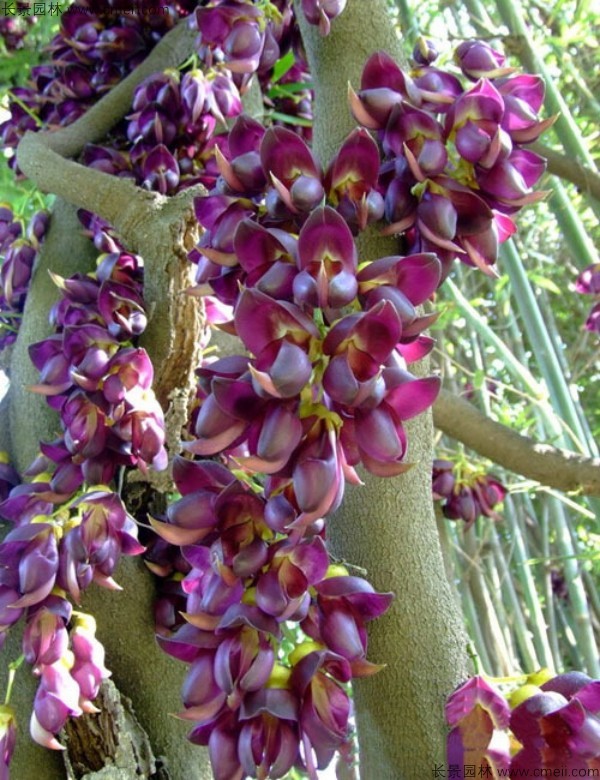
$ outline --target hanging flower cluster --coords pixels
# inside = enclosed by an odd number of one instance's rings
[[[206,361],[199,371],[198,405],[185,451],[202,459],[176,458],[173,477],[183,498],[170,506],[165,519],[151,522],[164,541],[181,546],[181,557],[175,564],[161,545],[154,545],[149,556],[151,569],[163,574],[184,572],[183,594],[166,593],[157,612],[159,642],[167,652],[192,664],[183,691],[186,718],[196,722],[189,739],[209,747],[215,778],[280,777],[294,765],[313,776],[329,763],[335,751],[348,752],[350,706],[344,683],[379,669],[366,661],[366,621],[379,616],[390,604],[391,594],[376,594],[367,582],[330,563],[325,543],[325,517],[341,504],[346,479],[360,482],[354,467],[360,462],[377,475],[392,475],[405,471],[406,438],[403,422],[427,408],[438,394],[438,378],[415,379],[406,369],[406,361],[426,354],[433,342],[420,334],[432,319],[416,311],[438,286],[441,267],[434,255],[390,256],[361,267],[353,234],[382,214],[382,200],[376,190],[379,162],[378,146],[364,129],[353,133],[325,173],[296,133],[280,127],[268,130],[244,115],[234,122],[224,152],[216,152],[220,175],[212,193],[194,203],[204,233],[190,257],[197,265],[197,294],[210,294],[232,311],[232,319],[222,327],[238,335],[249,354]],[[298,640],[289,639],[290,623],[302,631]],[[283,655],[283,638],[295,646]],[[219,454],[222,463],[202,460]]]
[[[378,476],[396,475],[407,469],[404,421],[426,409],[436,399],[438,378],[415,379],[407,370],[407,363],[425,356],[433,343],[422,332],[436,317],[417,310],[438,288],[442,275],[439,244],[429,244],[432,251],[385,257],[364,264],[358,255],[354,236],[386,215],[390,164],[382,161],[380,146],[365,127],[352,132],[325,172],[301,137],[282,126],[268,129],[244,114],[234,121],[227,142],[214,150],[220,175],[208,196],[196,200],[194,209],[203,234],[189,257],[196,265],[196,293],[231,309],[231,318],[220,326],[241,339],[247,354],[207,360],[198,371],[198,405],[184,449],[201,460],[176,459],[175,479],[182,496],[153,527],[163,540],[150,551],[149,566],[160,574],[183,573],[183,594],[167,587],[156,611],[159,641],[166,651],[192,665],[184,686],[185,717],[195,722],[190,739],[209,746],[215,777],[281,776],[294,764],[313,774],[330,760],[334,750],[346,750],[348,702],[339,694],[339,684],[377,667],[365,666],[366,638],[362,625],[333,613],[314,621],[312,610],[320,607],[320,597],[365,592],[366,583],[331,568],[324,543],[327,516],[341,505],[346,480],[360,482],[355,468],[359,463]],[[477,481],[478,509],[491,515],[504,490],[498,482]],[[307,636],[288,654],[282,652],[282,630],[291,621]],[[331,695],[320,692],[320,728],[311,723],[323,668]],[[369,591],[374,606],[368,617],[377,617],[389,603],[389,597]],[[180,555],[168,555],[164,542],[181,545]],[[386,141],[380,132],[379,140],[386,155]],[[220,463],[202,459],[219,455]]]
[[[44,211],[36,212],[31,219],[24,236],[22,222],[16,218],[9,206],[4,205],[0,207],[0,351],[14,342],[17,335],[33,270],[41,244],[44,239],[48,224],[48,214]]]
[[[248,469],[269,475],[271,491],[293,486],[295,506],[309,519],[329,513],[340,504],[345,477],[358,481],[354,468],[360,461],[373,473],[389,476],[405,470],[406,439],[402,422],[426,409],[434,400],[440,383],[434,378],[416,380],[406,370],[406,361],[425,355],[433,342],[420,334],[433,318],[418,315],[416,307],[432,295],[440,280],[440,266],[434,254],[384,257],[361,268],[350,224],[358,231],[380,214],[381,199],[376,189],[380,153],[366,130],[354,131],[324,175],[302,138],[283,128],[265,129],[249,117],[239,117],[229,135],[229,158],[217,156],[222,175],[213,194],[196,201],[196,215],[205,232],[191,257],[197,264],[198,293],[211,293],[235,310],[227,329],[237,334],[252,357],[230,357],[205,365],[199,370],[201,407],[193,425],[196,440],[185,445],[189,452],[202,456],[223,453]],[[327,199],[338,207],[319,205]]]
[[[575,288],[578,293],[592,296],[596,302],[594,303],[586,321],[585,326],[587,330],[600,334],[600,264],[592,264],[582,271],[579,275],[576,281]]]
[[[325,544],[326,516],[341,504],[346,480],[357,483],[359,463],[378,476],[396,475],[407,469],[405,421],[429,408],[437,395],[439,379],[412,377],[406,365],[428,354],[433,342],[422,333],[436,317],[418,310],[436,290],[451,258],[461,254],[483,268],[493,261],[491,246],[514,229],[507,215],[535,197],[528,191],[543,168],[520,147],[542,131],[536,116],[541,87],[486,69],[487,78],[465,91],[458,78],[432,68],[432,51],[423,52],[415,73],[408,76],[382,54],[370,59],[353,110],[366,127],[353,131],[325,172],[298,133],[239,116],[228,135],[216,136],[217,125],[240,113],[240,95],[254,71],[268,84],[276,61],[298,42],[289,1],[217,0],[200,5],[193,15],[199,56],[211,69],[153,75],[136,88],[130,115],[114,133],[114,147],[88,146],[84,163],[168,195],[199,181],[212,190],[194,204],[203,235],[189,257],[196,266],[196,293],[209,299],[225,330],[238,335],[248,353],[205,362],[198,370],[198,396],[184,455],[175,459],[172,476],[182,497],[151,523],[159,538],[151,540],[147,565],[168,580],[156,610],[158,640],[165,651],[190,665],[183,687],[184,718],[192,722],[191,741],[208,746],[216,780],[282,776],[294,766],[315,778],[337,752],[349,754],[349,681],[379,671],[367,658],[366,623],[384,613],[392,599],[330,560]],[[92,581],[110,588],[120,555],[141,553],[134,522],[108,485],[119,467],[163,468],[166,464],[162,413],[151,390],[152,366],[135,340],[145,327],[140,258],[128,254],[100,220],[87,214],[84,221],[103,255],[95,273],[55,280],[63,295],[51,314],[57,333],[30,349],[41,379],[35,387],[61,415],[63,436],[41,446],[42,454],[29,471],[33,481],[12,488],[0,511],[14,526],[0,547],[0,637],[23,615],[27,621],[23,651],[41,680],[30,727],[35,740],[59,748],[55,735],[68,717],[89,709],[106,670],[91,622],[70,607]],[[131,15],[65,14],[52,48],[56,64],[34,70],[34,88],[21,90],[1,131],[5,145],[13,148],[38,115],[47,127],[66,126],[140,62],[152,45],[196,4],[177,3],[165,21],[139,10]],[[355,235],[386,216],[392,232],[406,233],[405,253],[365,262],[357,253]],[[302,0],[306,18],[326,35],[345,0]],[[463,54],[467,76],[474,79],[480,51],[497,53],[476,48]],[[478,157],[470,148],[472,134],[490,137]],[[12,749],[11,719],[6,716],[6,756]],[[293,77],[305,72],[299,59]]]
[[[12,88],[11,93],[14,99],[9,102],[10,118],[0,125],[0,140],[5,148],[15,150],[25,131],[58,128],[71,124],[108,91],[139,65],[153,47],[182,17],[186,17],[196,6],[196,0],[175,0],[161,4],[161,13],[156,14],[154,0],[138,0],[125,15],[114,11],[123,5],[115,0],[107,0],[103,6],[88,0],[79,1],[60,15],[60,30],[48,46],[51,63],[32,67],[31,72],[31,86]],[[13,155],[8,162],[11,167],[16,168],[16,159]]]
[[[288,50],[293,41],[298,41],[292,2],[288,0],[268,0],[262,3],[251,0],[210,0],[205,4],[197,7],[191,25],[198,33],[196,48],[203,62],[208,66],[223,65],[232,72],[241,75],[240,84],[246,83],[252,74],[265,75]],[[345,8],[346,0],[302,0],[301,7],[308,24],[317,25],[324,36],[330,33],[331,23]]]
[[[528,772],[545,771],[551,776],[566,771],[573,776],[600,769],[600,683],[579,672],[571,672],[554,676],[542,673],[534,674],[534,682],[529,681],[511,694],[509,704],[498,688],[480,676],[472,678],[451,695],[446,706],[446,718],[451,730],[448,737],[448,767],[475,766],[476,770],[494,776],[521,777]]]
[[[189,737],[192,742],[208,746],[216,780],[234,780],[246,777],[283,777],[294,765],[316,779],[316,768],[326,768],[336,750],[348,751],[350,702],[345,685],[352,679],[374,673],[380,668],[366,661],[367,638],[365,623],[386,611],[392,594],[377,594],[365,580],[351,576],[343,566],[331,565],[324,541],[324,521],[320,518],[305,523],[285,493],[269,496],[250,480],[241,481],[219,462],[176,457],[172,474],[182,498],[170,506],[165,521],[152,520],[153,527],[165,541],[181,547],[183,578],[180,591],[165,596],[157,609],[159,645],[168,653],[190,665],[183,686],[184,713],[180,716],[195,723]],[[157,572],[160,550],[151,552],[152,568]],[[283,655],[280,642],[285,639],[294,646]],[[300,626],[305,638],[297,640],[292,626]]]
[[[432,476],[433,499],[443,501],[442,510],[444,517],[455,520],[464,519],[466,529],[470,528],[479,516],[485,516],[500,522],[501,517],[496,510],[496,506],[502,502],[507,492],[506,487],[493,475],[480,471],[473,471],[463,468],[457,468],[456,464],[446,459],[435,459],[433,463]]]
[[[273,0],[263,3],[256,3],[251,0],[210,0],[206,5],[197,7],[192,22],[192,28],[198,31],[197,50],[203,62],[208,66],[223,64],[231,72],[242,75],[241,83],[246,82],[252,74],[268,72],[282,55],[280,44],[282,40],[287,43],[293,20],[292,4],[287,0]]]
[[[404,234],[409,252],[435,251],[447,274],[454,258],[488,271],[497,258],[497,246],[516,231],[511,216],[525,204],[532,203],[545,195],[532,189],[545,170],[545,159],[524,147],[535,140],[555,119],[539,120],[537,115],[543,103],[544,85],[541,77],[525,74],[514,75],[514,69],[505,66],[505,58],[483,41],[466,41],[459,46],[454,57],[467,83],[452,72],[435,67],[436,51],[425,42],[414,52],[415,66],[410,72],[404,71],[385,53],[376,53],[365,63],[359,93],[350,90],[350,102],[355,117],[361,125],[377,132],[386,160],[381,173],[388,233]]]
[[[12,16],[7,13],[3,14],[0,18],[0,40],[3,44],[7,52],[13,52],[23,48],[26,44],[27,35],[31,27],[38,21],[38,17],[31,13],[31,3],[20,0],[16,4],[17,16]],[[14,14],[14,5],[12,8]]]
[[[13,471],[2,463],[1,482],[15,485],[0,504],[0,517],[14,525],[0,544],[0,644],[9,628],[23,616],[27,621],[22,645],[25,657],[40,680],[31,723],[31,737],[47,747],[60,748],[55,736],[69,717],[93,710],[91,703],[108,673],[103,664],[104,651],[95,638],[93,619],[72,611],[71,600],[79,604],[82,592],[93,582],[108,588],[118,588],[112,577],[122,555],[139,555],[144,549],[137,539],[137,526],[118,495],[108,487],[119,467],[163,469],[166,465],[163,414],[152,390],[153,369],[146,352],[131,343],[144,330],[146,319],[142,302],[142,268],[140,258],[127,253],[97,219],[83,215],[97,247],[102,252],[96,273],[64,279],[54,276],[62,296],[50,314],[57,333],[30,347],[31,358],[40,372],[39,384],[31,388],[46,395],[50,405],[60,413],[63,435],[55,441],[40,443],[41,454],[26,472],[32,480],[19,485]]]
[[[30,356],[40,374],[38,383],[30,389],[46,395],[49,405],[60,412],[64,435],[56,442],[42,445],[42,456],[57,465],[50,484],[58,493],[69,493],[79,488],[84,481],[90,484],[109,484],[120,466],[161,469],[166,467],[163,414],[152,390],[153,369],[146,351],[130,343],[144,331],[147,321],[142,298],[142,259],[125,251],[92,217],[87,223],[96,233],[96,246],[104,251],[95,274],[78,274],[68,279],[53,277],[62,294],[50,317],[57,333],[30,347]],[[35,470],[47,470],[47,464],[43,458]]]
[[[209,77],[199,70],[190,70],[182,76],[175,71],[151,75],[138,86],[134,93],[131,112],[126,121],[124,132],[127,139],[122,150],[112,147],[88,144],[83,152],[83,162],[88,166],[116,176],[133,178],[138,185],[163,194],[172,194],[185,187],[200,183],[212,188],[218,173],[214,158],[215,146],[226,142],[226,134],[215,135],[219,122],[224,128],[226,120],[239,114],[242,109],[240,94],[227,72]]]

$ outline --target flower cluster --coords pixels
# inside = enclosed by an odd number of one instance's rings
[[[416,379],[406,369],[407,362],[426,355],[433,342],[421,333],[435,317],[417,311],[440,284],[441,265],[433,253],[385,257],[361,264],[354,236],[383,215],[383,199],[377,188],[381,158],[377,144],[364,128],[352,133],[325,172],[300,135],[279,126],[266,130],[247,115],[235,120],[226,145],[215,152],[220,174],[211,193],[194,204],[203,235],[189,257],[197,264],[195,292],[230,307],[231,318],[221,326],[239,337],[248,353],[206,361],[199,369],[198,405],[185,451],[200,458],[219,455],[221,462],[176,458],[173,475],[182,496],[153,527],[164,541],[182,547],[175,557],[160,544],[152,546],[148,563],[156,573],[183,572],[184,607],[176,590],[167,590],[157,609],[159,642],[166,651],[192,665],[183,687],[185,717],[197,723],[189,738],[208,747],[217,778],[279,777],[295,765],[311,775],[328,764],[334,752],[347,750],[349,703],[344,683],[379,669],[366,661],[365,621],[379,616],[389,606],[390,594],[376,594],[366,582],[331,564],[324,544],[327,515],[340,505],[346,481],[360,482],[355,467],[360,463],[377,476],[395,475],[407,469],[404,421],[430,407],[440,386],[437,378]],[[296,642],[286,637],[290,623],[296,623],[305,636]]]
[[[31,4],[25,1],[19,0],[16,5],[19,16],[12,16],[7,14],[0,17],[0,38],[7,52],[13,52],[23,48],[26,44],[26,40],[27,34],[30,29],[39,19],[31,13]]]
[[[446,707],[446,718],[451,729],[448,739],[448,763],[452,765],[474,765],[491,775],[499,772],[516,777],[532,770],[554,773],[567,770],[571,774],[600,769],[600,683],[579,672],[571,672],[555,676],[543,671],[537,673],[509,697],[510,705],[498,689],[481,677],[472,678],[449,697]]]
[[[87,217],[88,226],[94,232],[97,247],[104,253],[94,274],[78,274],[68,279],[53,277],[61,292],[61,298],[51,312],[51,321],[56,330],[56,334],[30,346],[30,357],[40,373],[39,380],[31,389],[45,395],[50,406],[60,412],[64,435],[56,441],[41,445],[42,457],[30,468],[30,473],[47,472],[51,462],[55,468],[50,484],[57,493],[73,493],[84,481],[90,484],[109,484],[120,466],[134,466],[146,471],[149,466],[160,470],[166,466],[163,413],[152,391],[153,369],[146,351],[131,344],[144,331],[147,322],[142,299],[142,262],[140,257],[125,252],[115,239],[95,219]]]
[[[156,44],[182,17],[186,17],[196,5],[196,0],[171,0],[162,4],[161,13],[156,14],[152,0],[138,0],[127,14],[115,13],[115,8],[123,6],[115,0],[108,0],[103,6],[88,0],[78,0],[77,5],[60,16],[60,31],[49,44],[48,51],[52,58],[51,63],[32,67],[30,86],[14,88],[11,92],[14,99],[9,103],[10,118],[0,125],[0,140],[6,149],[15,149],[22,135],[28,130],[37,131],[42,124],[46,129],[62,127],[70,124],[78,118],[105,93],[118,83],[139,64]],[[15,168],[17,159],[13,156],[8,163]]]
[[[377,594],[365,580],[350,575],[342,565],[331,565],[324,541],[324,521],[319,518],[305,524],[284,492],[268,497],[252,481],[241,481],[219,462],[176,457],[172,474],[182,498],[170,506],[165,520],[151,520],[155,530],[167,542],[182,546],[179,570],[186,572],[180,593],[170,591],[157,610],[159,644],[165,651],[190,665],[183,687],[184,718],[195,723],[189,737],[195,743],[208,745],[215,779],[224,780],[247,777],[283,777],[294,765],[316,779],[316,769],[327,766],[336,750],[348,750],[350,705],[346,684],[352,679],[375,673],[379,668],[366,660],[367,640],[365,623],[383,613],[391,602],[392,594]],[[154,549],[152,568],[156,571],[161,552]]]
[[[198,31],[197,50],[203,62],[209,66],[222,64],[233,73],[242,74],[245,82],[251,74],[269,71],[282,54],[279,42],[287,43],[294,18],[290,0],[276,0],[259,4],[248,0],[210,0],[206,5],[197,7],[192,22],[192,28]]]
[[[291,0],[269,0],[259,3],[249,0],[210,0],[205,4],[197,7],[191,25],[198,33],[196,48],[203,62],[209,66],[222,65],[230,71],[240,75],[240,84],[244,84],[253,73],[264,76],[289,49],[293,39],[297,37]],[[323,35],[328,35],[332,22],[345,8],[346,0],[302,0],[301,8],[309,24],[317,25]]]
[[[214,160],[215,145],[225,143],[225,135],[216,135],[215,131],[219,122],[224,128],[226,120],[241,113],[241,100],[237,88],[227,73],[213,74],[209,78],[201,70],[191,70],[180,76],[178,72],[172,71],[150,75],[135,89],[132,104],[132,112],[127,118],[124,131],[127,139],[127,146],[121,150],[110,147],[88,144],[84,150],[83,161],[86,165],[112,175],[130,177],[145,188],[165,194],[172,194],[185,187],[198,183],[211,187],[219,173]]]
[[[40,372],[40,383],[31,388],[46,395],[50,405],[60,413],[63,435],[55,441],[40,443],[41,454],[25,473],[33,480],[21,484],[13,470],[3,463],[0,475],[3,492],[0,516],[14,525],[0,544],[0,644],[11,626],[23,616],[27,621],[23,640],[24,656],[40,679],[31,722],[32,738],[49,748],[61,748],[55,737],[67,718],[93,709],[91,703],[108,673],[104,667],[102,646],[97,642],[92,618],[72,612],[71,600],[79,604],[82,592],[93,582],[111,589],[119,588],[112,576],[122,555],[138,555],[144,550],[137,537],[137,526],[118,495],[107,486],[121,466],[162,469],[167,461],[162,411],[151,389],[153,373],[147,353],[131,343],[144,329],[146,322],[142,298],[142,267],[140,258],[126,253],[102,223],[89,215],[82,216],[101,254],[96,273],[65,278],[54,277],[62,295],[50,314],[57,333],[30,347],[31,358]]]
[[[357,231],[380,215],[381,198],[376,190],[379,161],[378,147],[364,129],[352,133],[324,175],[303,139],[285,128],[265,129],[244,115],[236,120],[229,136],[229,158],[217,157],[222,174],[212,195],[196,200],[196,215],[205,232],[191,256],[197,264],[198,293],[213,293],[221,302],[234,307],[233,319],[226,327],[237,334],[252,357],[231,357],[205,364],[199,371],[201,407],[194,422],[195,441],[185,444],[188,451],[201,456],[223,453],[247,468],[269,475],[269,490],[292,489],[297,508],[309,519],[329,513],[340,503],[345,477],[358,481],[353,467],[361,461],[374,474],[391,475],[405,470],[406,439],[402,422],[426,409],[436,397],[439,382],[434,378],[416,380],[406,371],[406,362],[425,355],[433,342],[420,334],[433,318],[417,314],[417,306],[429,298],[438,286],[441,266],[433,254],[385,257],[360,267],[351,226]],[[337,207],[320,205],[325,199]]]
[[[16,219],[10,207],[4,205],[0,207],[0,350],[15,342],[29,286],[39,250],[48,226],[48,214],[44,211],[36,212],[31,219],[24,236],[22,222]]]
[[[431,46],[422,43],[414,53],[415,67],[409,72],[402,70],[386,53],[376,53],[365,63],[359,93],[350,90],[350,102],[356,120],[365,127],[376,131],[386,157],[381,179],[385,201],[386,232],[405,235],[409,252],[434,251],[448,273],[451,261],[456,257],[487,272],[497,257],[497,245],[516,231],[511,216],[524,205],[536,201],[545,194],[531,190],[545,170],[545,159],[523,147],[536,139],[555,119],[537,120],[544,99],[544,84],[540,77],[526,74],[514,75],[513,69],[505,66],[505,58],[484,42],[468,41],[459,46],[454,56],[466,83],[457,74],[434,66],[437,54]]]
[[[477,471],[469,472],[465,468],[458,469],[452,461],[437,458],[433,463],[432,476],[432,487],[434,500],[443,500],[442,509],[444,517],[455,520],[464,519],[466,529],[472,526],[478,517],[482,515],[493,519],[497,521],[501,519],[495,507],[502,502],[507,492],[506,488],[495,476]]]
[[[592,264],[582,271],[577,278],[575,288],[578,293],[593,296],[596,302],[593,305],[586,322],[585,326],[587,330],[600,334],[600,264]]]
[[[14,524],[0,545],[0,644],[4,642],[8,629],[22,617],[26,618],[23,645],[24,657],[40,680],[30,727],[32,738],[49,748],[61,748],[55,738],[68,716],[78,716],[84,711],[93,711],[91,702],[97,694],[100,683],[109,674],[103,665],[104,651],[95,638],[95,628],[92,618],[73,614],[69,597],[79,603],[82,591],[93,582],[112,589],[119,588],[112,576],[122,554],[140,554],[144,549],[137,540],[137,527],[117,495],[107,488],[91,490],[73,498],[58,494],[46,482],[33,482],[16,487],[0,506],[0,516]]]

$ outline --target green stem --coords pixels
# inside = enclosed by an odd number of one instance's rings
[[[4,701],[4,705],[8,705],[10,702],[13,687],[17,671],[24,661],[24,655],[22,655],[8,665],[8,677],[6,687],[6,693]]]

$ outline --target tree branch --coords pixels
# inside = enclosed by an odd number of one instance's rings
[[[568,451],[541,444],[492,420],[468,402],[443,389],[434,405],[433,414],[434,424],[438,429],[501,466],[525,477],[565,492],[579,491],[587,495],[600,496],[600,459],[587,457]]]
[[[547,159],[548,163],[548,172],[575,185],[583,193],[589,195],[600,201],[600,175],[578,161],[567,156],[537,141],[528,148]]]

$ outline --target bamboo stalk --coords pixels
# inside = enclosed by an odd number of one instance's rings
[[[551,400],[572,432],[573,444],[582,452],[592,455],[596,454],[597,450],[587,423],[574,404],[554,347],[548,334],[547,323],[549,312],[543,317],[513,240],[508,240],[501,248],[502,261],[510,279],[514,296],[540,370],[548,388]],[[562,446],[569,446],[569,442],[563,441]]]
[[[495,563],[499,576],[499,584],[506,600],[509,613],[512,617],[512,629],[514,633],[522,662],[521,666],[525,672],[529,673],[538,669],[542,665],[548,666],[548,663],[540,664],[532,636],[532,632],[528,626],[520,603],[496,528],[492,525],[489,531],[489,539],[493,551]]]
[[[540,572],[539,578],[542,580],[542,592],[545,596],[544,603],[544,611],[548,627],[548,635],[554,661],[554,666],[556,671],[562,671],[563,667],[562,658],[558,638],[556,613],[554,603],[554,593],[552,585],[551,572],[550,567],[546,564]],[[548,563],[551,555],[550,528],[547,507],[540,514],[540,526],[542,541],[542,556]]]
[[[504,507],[504,516],[510,528],[512,547],[514,558],[513,569],[521,586],[523,598],[529,614],[534,644],[538,658],[542,661],[543,665],[551,668],[553,664],[553,655],[548,639],[545,617],[541,608],[537,587],[528,562],[530,557],[528,553],[524,535],[512,497],[510,495],[505,498]]]

